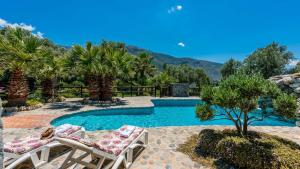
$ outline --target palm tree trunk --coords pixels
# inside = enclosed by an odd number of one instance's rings
[[[9,80],[8,93],[8,105],[11,106],[26,106],[26,101],[29,94],[28,82],[23,71],[19,68],[15,68],[12,72]]]
[[[51,100],[53,102],[55,101],[55,97],[56,99],[58,95],[57,86],[57,82],[56,78],[52,79],[48,78],[49,79],[45,79],[41,82],[42,88],[42,95],[44,99],[45,97],[45,101],[48,102]]]
[[[100,99],[102,101],[110,101],[112,100],[113,90],[113,86],[114,80],[113,76],[109,75],[105,75],[102,79],[100,91],[101,96]]]
[[[98,77],[94,75],[87,75],[86,77],[89,93],[89,99],[92,100],[99,100],[99,92]]]

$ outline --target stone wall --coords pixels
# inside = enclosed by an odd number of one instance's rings
[[[173,83],[175,84],[171,84],[171,96],[176,97],[188,97],[189,95],[189,84],[187,83]]]
[[[274,82],[282,89],[288,92],[288,93],[292,93],[296,95],[297,96],[297,100],[299,107],[300,105],[300,73],[296,73],[294,74],[280,75],[272,77],[268,80],[270,80]],[[300,110],[299,108],[297,112],[298,116],[298,120],[297,125],[300,126]]]

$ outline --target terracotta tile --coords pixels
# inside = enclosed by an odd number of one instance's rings
[[[36,114],[34,115],[16,115],[2,118],[4,126],[4,128],[28,128],[43,127],[48,126],[53,119],[60,116],[61,115],[50,115],[40,114]]]

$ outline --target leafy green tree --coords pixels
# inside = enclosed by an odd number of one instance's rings
[[[173,79],[175,79],[175,82],[180,83],[188,83],[190,84],[195,83],[198,87],[202,88],[200,87],[210,84],[210,80],[208,76],[206,74],[203,69],[199,68],[193,68],[187,65],[178,65],[180,66],[172,65],[165,65],[164,72],[165,72]]]
[[[195,69],[194,70],[194,79],[192,79],[192,82],[195,82],[200,89],[204,86],[206,86],[210,84],[211,82],[209,78],[206,73],[205,73],[203,69],[197,68]]]
[[[258,116],[254,113],[258,106],[258,102],[259,98],[264,97],[268,97],[274,99],[277,106],[275,106],[275,111],[279,114],[287,118],[294,118],[297,106],[295,98],[292,96],[282,93],[280,89],[273,83],[259,76],[250,76],[243,74],[236,74],[229,77],[221,81],[218,87],[207,87],[203,88],[201,95],[202,100],[205,102],[204,104],[197,106],[196,115],[202,120],[216,119],[223,118],[231,120],[234,124],[236,128],[238,133],[243,136],[247,135],[248,128],[254,121],[261,120],[264,115]],[[220,110],[218,110],[213,106],[218,106],[223,108],[224,112],[220,112]]]
[[[11,71],[7,93],[8,91],[8,104],[11,106],[19,106],[26,105],[26,101],[29,94],[28,82],[26,74],[29,72],[32,66],[40,56],[44,49],[45,49],[44,44],[44,39],[41,39],[35,36],[29,31],[19,28],[14,28],[8,27],[0,30],[0,59],[5,64],[5,68]]]
[[[255,74],[260,73],[264,78],[268,78],[275,75],[281,74],[285,71],[285,67],[293,57],[293,54],[287,50],[286,46],[281,46],[277,43],[273,43],[263,48],[258,49],[245,59],[244,64],[244,71],[248,74]]]
[[[134,59],[133,64],[133,69],[135,73],[135,80],[138,84],[142,85],[146,85],[147,83],[147,79],[153,77],[156,69],[155,70],[155,66],[152,63],[152,59],[153,59],[149,54],[145,53],[141,53]]]
[[[239,69],[242,65],[242,63],[231,58],[232,59],[230,59],[226,62],[224,64],[221,70],[222,77],[225,78],[238,72]]]

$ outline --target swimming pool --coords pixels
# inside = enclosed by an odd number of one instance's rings
[[[176,100],[172,99],[169,100],[165,99],[157,99],[152,101],[155,106],[154,107],[134,108],[124,108],[112,109],[96,110],[83,112],[62,116],[56,119],[51,122],[52,125],[57,126],[65,123],[69,123],[75,125],[79,125],[85,127],[88,131],[101,130],[107,130],[116,129],[125,124],[135,125],[142,127],[150,127],[173,126],[184,126],[207,125],[233,125],[232,121],[226,120],[218,120],[200,121],[195,115],[195,106],[202,101],[198,99],[180,99]],[[275,116],[270,116],[261,121],[257,121],[252,125],[259,126],[295,126],[295,122],[282,121],[281,119]]]

